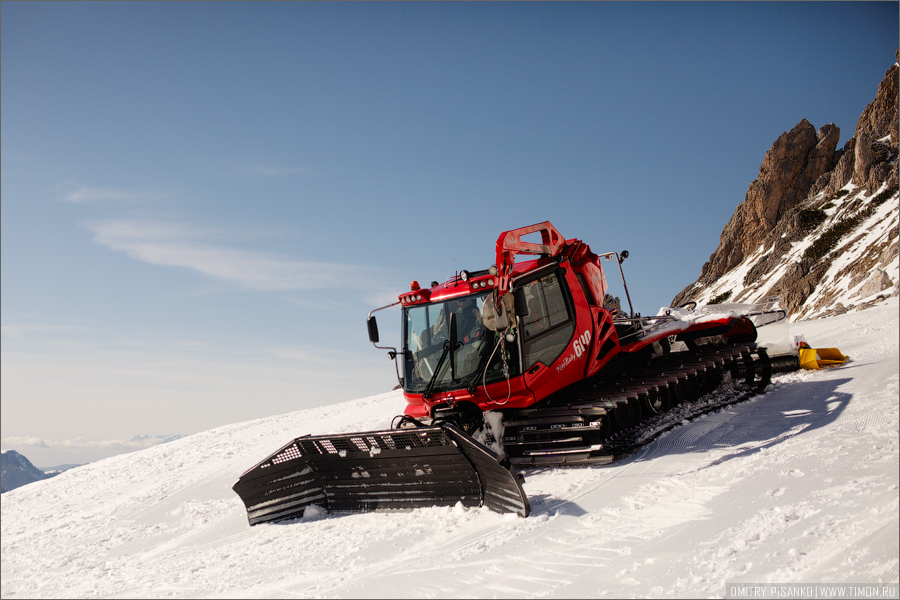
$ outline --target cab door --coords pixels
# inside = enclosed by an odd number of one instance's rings
[[[522,363],[525,383],[538,401],[555,391],[580,378],[581,374],[573,364],[575,357],[571,349],[576,325],[572,302],[559,268],[517,282],[517,301],[525,313],[518,316],[520,333],[522,340]]]

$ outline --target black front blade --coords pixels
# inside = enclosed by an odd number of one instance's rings
[[[233,488],[245,504],[250,524],[301,517],[308,506],[315,505],[332,512],[363,512],[392,509],[408,509],[429,506],[452,506],[459,502],[468,507],[486,506],[498,512],[512,512],[525,517],[531,511],[517,474],[499,463],[495,454],[451,424],[431,427],[297,438],[243,474]]]

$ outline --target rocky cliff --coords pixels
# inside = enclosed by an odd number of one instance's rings
[[[699,279],[674,297],[672,307],[693,301],[703,304],[723,302],[757,302],[779,296],[794,320],[840,313],[855,307],[863,307],[898,293],[898,204],[898,70],[897,63],[887,70],[874,99],[861,114],[853,137],[840,149],[836,149],[841,130],[832,123],[817,129],[805,119],[778,138],[763,159],[758,178],[750,184],[745,197],[722,232],[718,248],[703,267]]]

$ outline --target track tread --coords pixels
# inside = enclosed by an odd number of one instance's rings
[[[552,404],[530,409],[526,419],[520,411],[511,413],[505,422],[504,447],[511,463],[521,466],[610,462],[628,455],[683,422],[745,400],[764,391],[769,384],[773,373],[799,369],[799,362],[791,357],[779,357],[774,361],[769,358],[765,349],[751,343],[732,346],[703,346],[691,352],[676,353],[653,359],[647,366],[625,374],[617,380],[577,386],[569,395],[554,397]],[[637,424],[619,428],[596,439],[601,429],[585,425],[585,418],[558,419],[564,413],[569,415],[572,407],[603,409],[608,412],[606,418],[616,415],[627,420],[626,403],[635,402],[641,414]],[[683,403],[691,403],[722,387],[725,373],[730,373],[735,382],[743,380],[741,388],[719,400],[693,408],[680,419],[671,419]],[[649,409],[650,393],[663,397],[654,409],[666,408],[661,413]]]

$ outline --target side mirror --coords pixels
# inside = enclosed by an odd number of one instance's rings
[[[376,344],[379,342],[379,335],[378,331],[377,322],[375,316],[370,316],[367,320],[367,326],[369,338],[371,343]]]

